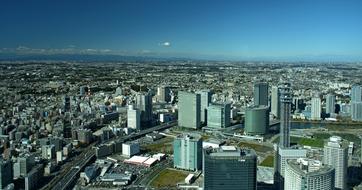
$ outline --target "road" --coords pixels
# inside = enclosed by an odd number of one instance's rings
[[[75,159],[66,166],[61,173],[51,180],[47,185],[42,188],[42,190],[60,190],[71,189],[72,181],[73,183],[75,179],[79,174],[80,172],[90,160],[94,157],[95,157],[95,153],[92,149],[92,148],[94,144],[92,144],[82,151],[82,153],[78,155]],[[137,133],[136,133],[121,137],[116,140],[123,142],[130,140],[136,139],[154,131],[158,131],[166,129],[174,126],[177,125],[177,121],[173,121],[168,123],[167,123],[147,129],[144,130]]]

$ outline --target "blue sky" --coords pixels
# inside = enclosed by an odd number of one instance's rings
[[[77,53],[84,52],[100,54],[147,55],[218,59],[279,58],[296,58],[317,57],[329,59],[340,57],[358,59],[362,58],[362,1],[356,0],[272,0],[176,0],[64,0],[0,0],[0,53],[12,51],[23,53]]]

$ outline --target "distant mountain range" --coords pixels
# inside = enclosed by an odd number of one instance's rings
[[[0,53],[0,61],[71,61],[84,62],[117,61],[143,62],[156,61],[171,61],[194,60],[200,60],[223,61],[271,61],[294,62],[304,61],[309,62],[362,62],[362,56],[335,55],[310,55],[296,56],[274,57],[270,56],[256,57],[241,57],[233,56],[235,57],[217,56],[205,56],[179,57],[148,55],[129,55],[131,56],[124,55],[102,54],[68,54],[30,54],[8,53]]]

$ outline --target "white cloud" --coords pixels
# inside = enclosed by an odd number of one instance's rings
[[[167,41],[165,42],[160,43],[161,46],[167,47],[171,46],[171,43]]]

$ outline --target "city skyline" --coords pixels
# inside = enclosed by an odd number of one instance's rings
[[[362,42],[358,32],[362,29],[361,19],[362,15],[358,8],[362,2],[354,1],[343,2],[339,1],[275,1],[271,2],[263,1],[236,1],[220,2],[196,1],[169,2],[160,0],[156,1],[125,1],[87,2],[81,0],[54,2],[40,0],[31,2],[21,1],[1,1],[0,18],[3,28],[0,32],[0,58],[4,59],[29,55],[59,55],[57,54],[144,56],[167,58],[185,58],[223,60],[312,61],[362,61]]]

